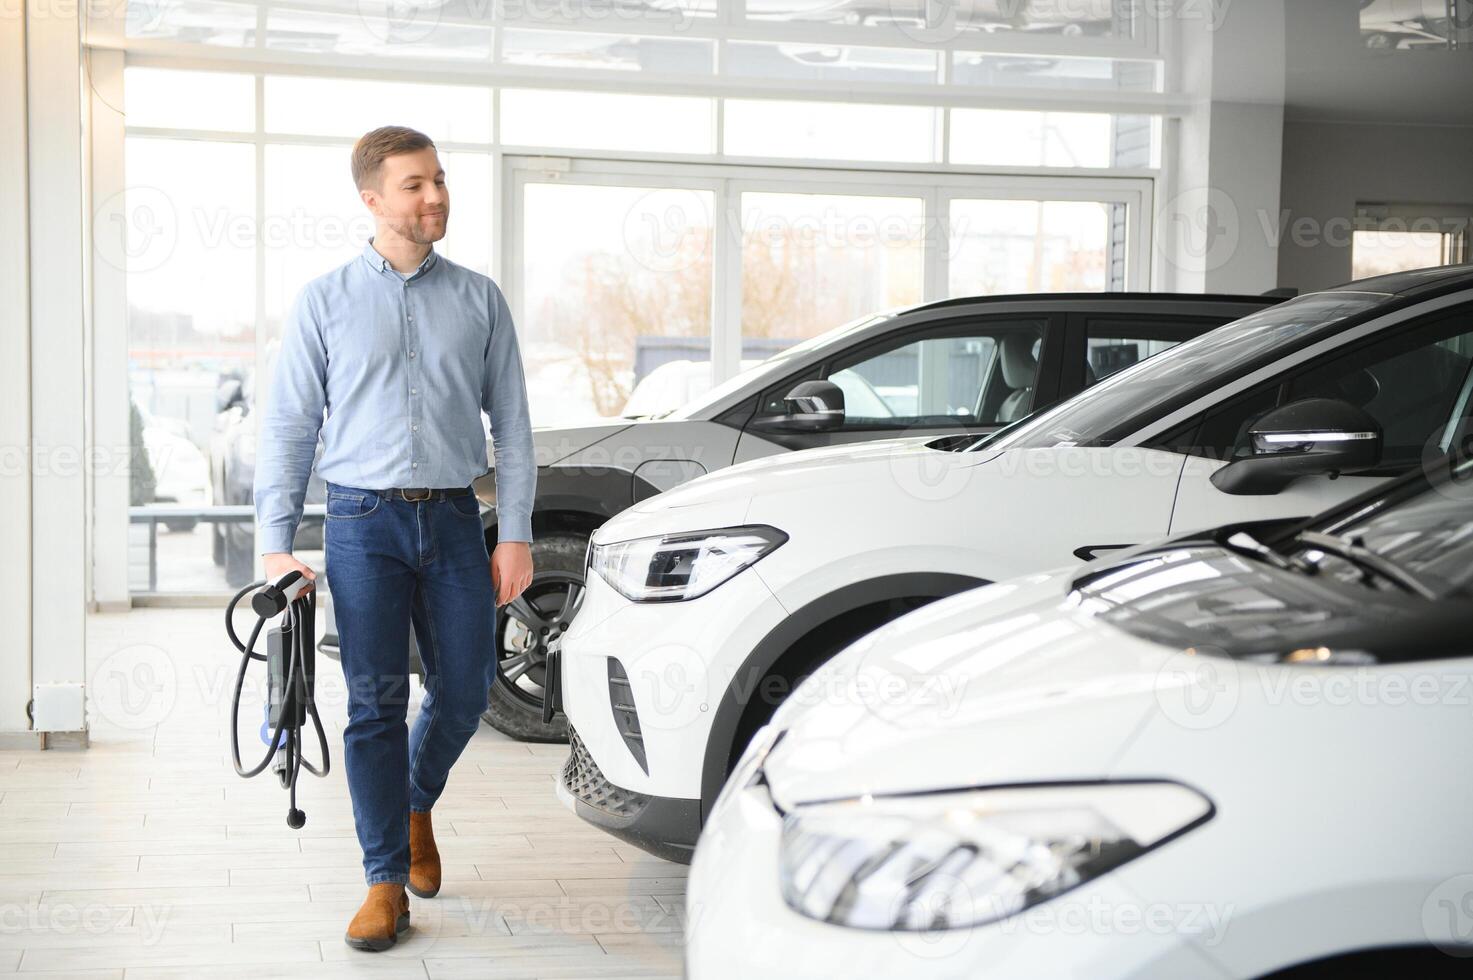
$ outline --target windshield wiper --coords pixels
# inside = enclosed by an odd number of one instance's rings
[[[1263,561],[1281,570],[1313,573],[1313,566],[1303,560],[1287,558],[1260,542],[1245,531],[1239,531],[1218,542],[1220,546],[1235,553]]]
[[[1354,541],[1320,532],[1304,531],[1295,538],[1296,542],[1342,559],[1355,566],[1363,572],[1383,578],[1406,592],[1431,600],[1438,599],[1437,594],[1415,576],[1390,560]],[[1311,568],[1318,570],[1320,566],[1311,564]]]

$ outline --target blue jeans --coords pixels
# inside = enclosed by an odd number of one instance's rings
[[[407,882],[409,811],[429,811],[444,789],[450,769],[478,727],[496,676],[494,648],[496,616],[487,545],[475,495],[412,502],[330,482],[326,484],[325,567],[348,692],[348,723],[344,733],[346,774],[367,883]],[[425,694],[411,732],[407,729],[409,628],[412,621],[426,675]]]

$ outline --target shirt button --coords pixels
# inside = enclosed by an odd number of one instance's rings
[[[417,425],[411,425],[412,431],[417,431]]]
[[[411,394],[417,394],[417,389],[415,388],[411,388]]]
[[[417,462],[412,462],[412,468],[417,468]]]
[[[413,358],[416,356],[416,352],[412,350],[409,353],[409,357]]]

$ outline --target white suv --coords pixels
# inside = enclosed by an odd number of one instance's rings
[[[940,601],[869,634],[818,670],[753,739],[704,827],[689,875],[685,975],[693,980],[757,977],[1033,977],[1144,978],[1467,976],[1473,947],[1467,925],[1473,886],[1473,792],[1458,761],[1472,738],[1473,612],[1473,466],[1447,459],[1305,522],[1262,522],[1180,537],[1077,568],[993,585]]]
[[[735,466],[639,503],[602,526],[592,537],[585,599],[562,644],[558,698],[574,733],[558,792],[582,817],[659,855],[686,860],[706,814],[746,742],[799,680],[859,636],[921,604],[974,586],[1054,567],[1166,535],[1246,520],[1315,514],[1438,451],[1469,412],[1473,335],[1473,269],[1465,266],[1382,277],[1303,297],[1257,312],[1126,369],[1051,409],[978,440],[918,438],[810,451]],[[803,411],[822,413],[822,392]]]

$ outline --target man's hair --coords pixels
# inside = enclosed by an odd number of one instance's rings
[[[376,190],[382,190],[382,164],[386,157],[434,147],[433,141],[423,133],[404,126],[386,126],[372,130],[361,137],[354,146],[351,158],[351,167],[355,186],[360,190],[371,185]]]

